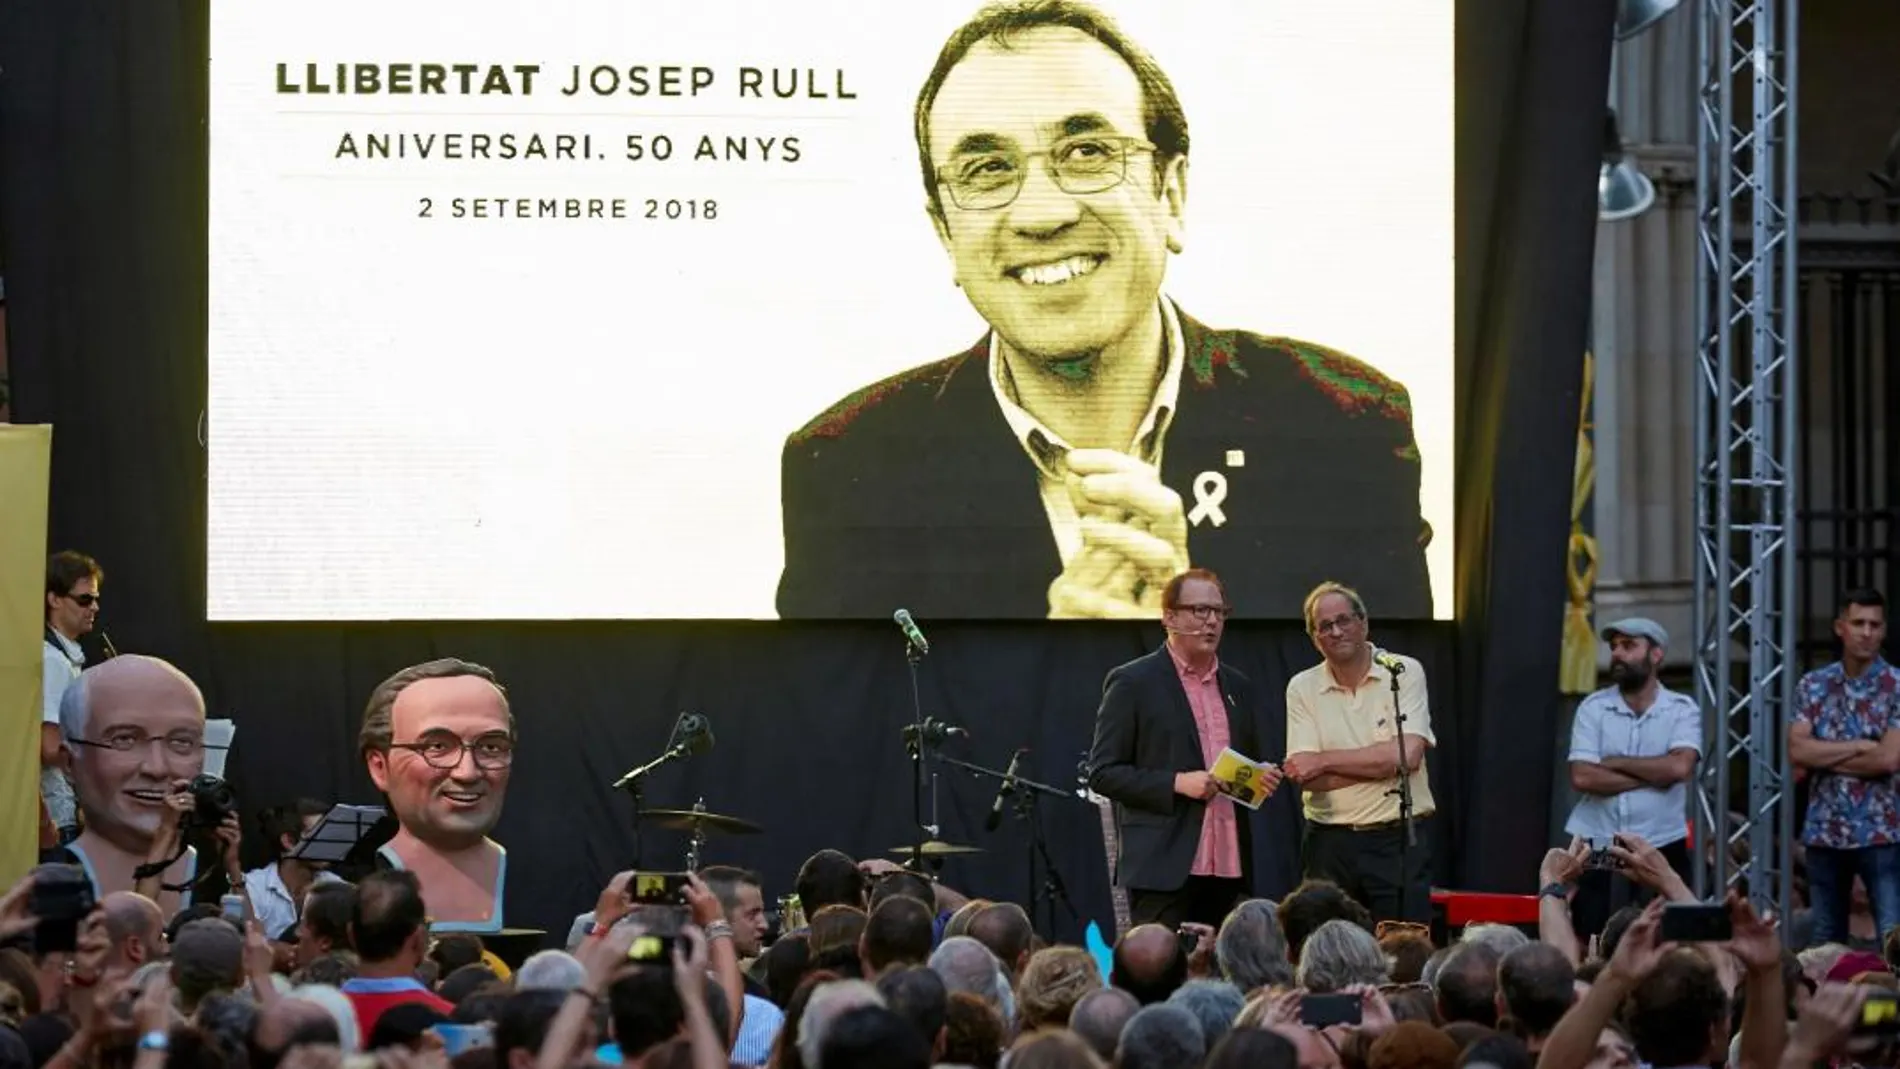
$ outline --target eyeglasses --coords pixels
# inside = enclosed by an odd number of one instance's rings
[[[1073,195],[1100,193],[1118,185],[1126,179],[1128,158],[1136,153],[1155,151],[1153,143],[1122,135],[1090,134],[1060,139],[1045,150],[1027,153],[1004,151],[961,154],[937,173],[938,182],[948,188],[955,206],[968,211],[999,210],[1016,200],[1025,181],[1029,160],[1044,156],[1052,179],[1060,190]]]
[[[100,594],[69,594],[65,596],[83,608],[91,608],[100,603]]]
[[[1180,612],[1200,621],[1207,621],[1217,619],[1223,620],[1231,616],[1232,610],[1231,606],[1217,605],[1180,605],[1174,607],[1174,611]]]
[[[1314,626],[1314,633],[1320,635],[1328,635],[1345,632],[1364,617],[1355,612],[1346,614],[1320,622]]]
[[[69,739],[69,743],[127,753],[142,749],[155,742],[161,742],[167,751],[177,756],[188,757],[195,755],[204,748],[202,735],[192,732],[180,731],[161,736],[152,736],[137,728],[114,729],[98,740]]]
[[[506,734],[496,733],[482,736],[470,741],[447,735],[428,736],[418,742],[389,744],[389,748],[409,751],[417,754],[426,763],[435,769],[453,769],[461,763],[464,753],[472,754],[476,768],[486,771],[505,769],[511,765],[516,741]]]

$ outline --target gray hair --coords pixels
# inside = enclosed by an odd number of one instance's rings
[[[1336,919],[1319,926],[1304,944],[1297,974],[1299,985],[1314,994],[1334,993],[1354,984],[1382,985],[1389,980],[1389,968],[1383,952],[1372,935],[1350,921]]]
[[[1244,993],[1268,986],[1290,985],[1295,977],[1284,932],[1279,923],[1276,904],[1266,899],[1251,899],[1236,906],[1222,923],[1216,940],[1215,955],[1222,975]]]
[[[1355,617],[1364,618],[1368,615],[1364,601],[1357,591],[1341,583],[1329,580],[1318,585],[1306,596],[1303,606],[1303,616],[1308,632],[1312,633],[1318,627],[1314,615],[1318,602],[1327,596],[1338,595],[1346,599]]]
[[[956,936],[944,940],[928,959],[928,967],[944,981],[947,993],[965,992],[979,997],[996,1009],[1003,1021],[1006,1032],[1014,1027],[1016,1012],[1014,996],[1008,974],[995,956],[985,945],[970,936]]]
[[[840,980],[821,984],[812,993],[799,1021],[798,1051],[806,1069],[821,1069],[820,1053],[832,1023],[850,1009],[868,1005],[886,1007],[885,1000],[875,987],[863,980]]]
[[[1245,1005],[1244,996],[1233,984],[1223,980],[1200,979],[1190,981],[1174,991],[1166,1003],[1177,1005],[1191,1013],[1199,1024],[1206,1048],[1211,1051],[1228,1032]]]
[[[1517,948],[1530,944],[1532,940],[1522,931],[1512,926],[1494,923],[1483,923],[1467,926],[1460,937],[1459,943],[1482,945],[1492,949],[1501,958]]]
[[[90,729],[91,709],[90,686],[101,671],[116,673],[125,671],[135,665],[149,665],[173,677],[192,692],[202,718],[205,708],[202,691],[188,675],[163,659],[137,654],[126,654],[87,669],[68,685],[62,694],[58,711],[61,735],[70,743],[76,740],[86,740]]]
[[[581,986],[585,979],[585,968],[573,955],[561,950],[545,950],[528,957],[514,974],[516,990],[543,990],[570,991]]]
[[[313,1003],[329,1013],[336,1024],[338,1032],[340,1053],[347,1056],[358,1052],[360,1034],[358,1021],[352,1003],[339,989],[325,985],[302,985],[293,989],[287,997]]]
[[[1195,1069],[1205,1059],[1207,1048],[1201,1026],[1192,1014],[1180,1007],[1164,1003],[1146,1006],[1128,1021],[1119,1040],[1115,1062],[1118,1069]]]
[[[1135,997],[1120,988],[1106,987],[1091,992],[1078,1001],[1072,1010],[1068,1024],[1071,1031],[1080,1037],[1107,1063],[1113,1060],[1119,1037],[1129,1019],[1142,1008]]]

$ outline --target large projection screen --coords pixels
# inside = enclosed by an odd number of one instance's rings
[[[726,0],[652,4],[615,0],[273,0],[211,5],[208,616],[213,620],[858,618],[909,608],[920,618],[1151,617],[1167,575],[1190,563],[1220,572],[1237,616],[1297,619],[1304,591],[1325,578],[1354,584],[1382,617],[1450,617],[1453,483],[1453,5],[1412,0],[1117,0],[1017,4],[1001,33],[960,32],[992,10],[966,0]]]

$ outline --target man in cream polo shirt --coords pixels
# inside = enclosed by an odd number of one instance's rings
[[[1295,676],[1287,686],[1287,778],[1301,784],[1307,825],[1303,846],[1304,876],[1332,881],[1367,907],[1376,918],[1427,922],[1430,917],[1430,817],[1435,807],[1425,767],[1425,752],[1435,744],[1423,667],[1416,659],[1377,650],[1368,640],[1369,624],[1365,603],[1353,589],[1329,581],[1315,588],[1306,598],[1303,618],[1323,661]],[[1394,669],[1398,669],[1397,705],[1404,713],[1404,753],[1413,805],[1415,842],[1405,843],[1397,788],[1399,755],[1392,684]]]

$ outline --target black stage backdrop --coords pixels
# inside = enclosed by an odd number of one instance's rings
[[[241,723],[232,776],[251,810],[298,794],[369,802],[373,794],[353,750],[356,722],[371,686],[395,667],[448,653],[491,664],[510,688],[524,739],[499,837],[511,850],[508,920],[558,930],[632,854],[628,801],[607,786],[622,771],[657,754],[679,710],[707,713],[720,739],[714,752],[652,778],[650,805],[706,805],[766,823],[769,836],[714,843],[707,856],[762,868],[772,893],[784,893],[801,857],[826,844],[866,856],[909,839],[912,791],[898,732],[911,708],[901,641],[889,624],[805,626],[730,623],[213,625],[204,623],[206,0],[0,0],[0,239],[5,240],[16,419],[56,424],[51,543],[93,552],[108,568],[108,627],[119,647],[171,658],[202,683],[213,712]],[[1375,623],[1380,643],[1418,655],[1427,667],[1440,746],[1432,757],[1440,883],[1476,889],[1529,889],[1548,829],[1565,539],[1594,223],[1594,183],[1611,45],[1612,1],[1458,0],[1458,625]],[[920,678],[924,711],[970,728],[951,754],[997,765],[1018,745],[1034,748],[1026,771],[1058,785],[1073,785],[1104,671],[1160,642],[1158,626],[1040,624],[938,626]],[[1027,898],[1028,829],[980,830],[991,786],[945,774],[938,789],[944,838],[983,845],[990,853],[948,865],[945,878],[978,894]],[[1106,871],[1094,808],[1051,801],[1043,805],[1052,856],[1084,918],[1108,921]],[[1273,695],[1315,655],[1296,626],[1236,625],[1223,654]],[[1297,878],[1297,817],[1288,791],[1258,831],[1263,894],[1283,893]],[[649,833],[645,863],[678,866],[685,845],[677,833]],[[547,582],[587,586],[587,561],[548,561]],[[1265,737],[1283,737],[1276,701]]]

